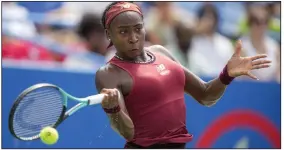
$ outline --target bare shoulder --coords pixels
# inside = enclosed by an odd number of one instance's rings
[[[145,48],[151,52],[156,53],[157,53],[161,54],[173,60],[173,61],[177,61],[173,56],[168,49],[161,45],[153,45]]]
[[[119,72],[119,69],[115,66],[111,64],[106,64],[106,65],[99,68],[96,73],[96,76],[101,77],[107,77],[115,75],[113,74]]]
[[[148,50],[152,52],[163,53],[166,51],[168,51],[164,46],[160,45],[152,45],[148,47],[145,48]]]
[[[103,89],[104,88],[117,88],[117,87],[119,83],[119,79],[117,77],[121,70],[117,67],[111,64],[105,64],[107,65],[103,66],[97,70],[96,75],[95,73],[95,78],[96,86],[98,90],[99,91]]]

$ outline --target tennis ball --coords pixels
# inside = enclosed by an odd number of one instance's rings
[[[56,143],[57,142],[59,137],[58,133],[56,129],[51,127],[46,127],[42,129],[40,133],[40,138],[42,142],[48,145],[52,145]]]

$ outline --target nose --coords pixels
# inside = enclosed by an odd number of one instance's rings
[[[138,38],[136,34],[134,33],[132,33],[129,38],[129,42],[130,44],[134,44],[138,42]]]

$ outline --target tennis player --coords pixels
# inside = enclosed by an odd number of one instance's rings
[[[250,57],[240,57],[242,46],[241,41],[238,41],[235,48],[235,52],[217,78],[209,82],[205,82],[178,63],[164,47],[159,45],[144,47],[145,37],[145,31],[143,19],[143,15],[140,8],[135,4],[127,2],[114,2],[107,7],[102,18],[102,22],[109,40],[115,47],[117,51],[115,56],[104,66],[99,69],[96,74],[96,86],[99,92],[107,95],[102,103],[102,107],[108,116],[113,129],[126,139],[125,148],[185,148],[186,143],[192,140],[193,136],[189,134],[186,128],[186,108],[184,98],[184,92],[190,95],[201,104],[205,106],[212,106],[221,98],[226,88],[235,77],[245,75],[257,80],[257,77],[250,73],[251,70],[265,68],[269,67],[270,60],[261,59],[267,56],[263,54]]]

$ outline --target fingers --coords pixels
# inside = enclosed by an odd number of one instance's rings
[[[252,61],[262,58],[266,58],[268,56],[265,54],[261,54],[254,56],[250,57]]]
[[[250,72],[248,72],[247,75],[248,76],[253,79],[258,80],[259,80],[257,77]]]
[[[109,96],[110,95],[106,94],[103,99],[101,103],[102,106],[104,107],[108,106],[109,102]]]
[[[271,67],[270,66],[271,61],[269,60],[258,60],[256,59],[264,58],[268,56],[264,54],[260,54],[262,55],[259,55],[251,57],[252,60],[257,60],[252,62],[252,69],[259,69]]]
[[[104,89],[106,88],[102,89],[100,93],[103,94],[108,94],[109,93],[109,89]]]
[[[241,40],[238,40],[236,43],[234,56],[240,56],[241,54],[242,47],[242,43]]]
[[[263,64],[261,65],[256,65],[251,68],[254,69],[259,69],[271,67],[270,66],[269,64]]]
[[[104,108],[112,108],[118,105],[119,104],[118,101],[118,90],[116,89],[105,89],[101,90],[102,91],[100,92],[105,94],[105,96],[103,100],[102,103],[101,103]]]
[[[271,61],[269,60],[256,60],[258,61],[253,61],[252,63],[253,67],[255,65],[259,65],[271,63]]]

